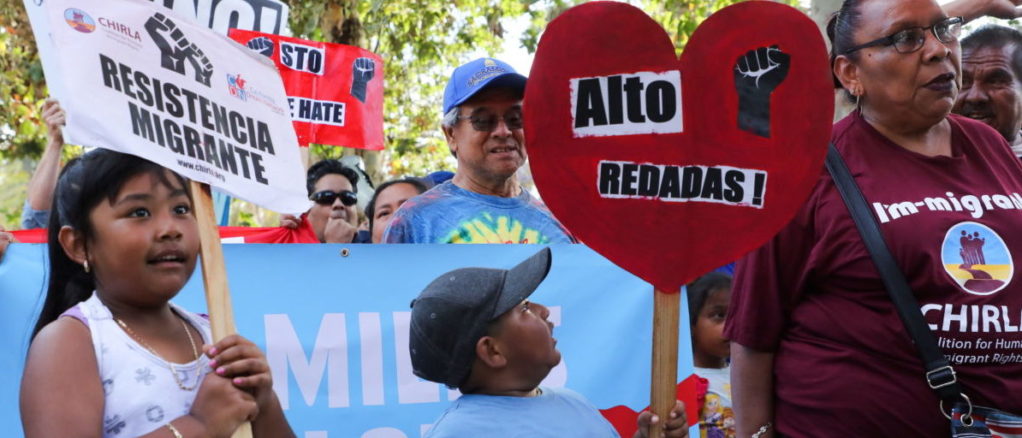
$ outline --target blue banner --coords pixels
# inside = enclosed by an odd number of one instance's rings
[[[534,245],[225,245],[224,250],[238,331],[264,349],[273,372],[274,387],[298,437],[419,438],[458,393],[412,375],[407,345],[410,302],[434,277],[449,270],[469,266],[509,268],[541,248]],[[600,410],[622,405],[637,411],[648,405],[652,325],[652,287],[582,245],[554,245],[552,271],[531,299],[550,307],[562,361],[549,375],[543,385],[570,388],[583,394]],[[0,373],[0,429],[22,436],[18,410],[18,391],[30,331],[45,293],[46,245],[12,244],[0,265]],[[205,308],[200,268],[174,302],[201,313]],[[682,299],[679,376],[686,377],[692,373],[687,309]]]

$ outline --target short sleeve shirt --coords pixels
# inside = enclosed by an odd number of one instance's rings
[[[738,262],[733,298],[726,324],[726,336],[745,347],[775,352],[775,415],[777,430],[787,436],[947,436],[948,424],[938,410],[938,399],[925,382],[923,367],[830,176],[824,173],[796,218],[771,241]],[[947,118],[952,130],[952,156],[929,157],[909,151],[886,139],[856,113],[835,124],[832,137],[864,195],[899,266],[907,278],[927,321],[973,402],[1017,413],[1022,412],[1022,287],[1018,272],[1022,243],[1022,168],[1002,137],[984,124],[952,115]]]
[[[531,397],[522,397],[467,394],[454,401],[423,438],[449,438],[472,437],[507,438],[551,438],[574,437],[599,438],[619,438],[618,433],[599,411],[579,394],[563,388],[544,388],[539,396]]]

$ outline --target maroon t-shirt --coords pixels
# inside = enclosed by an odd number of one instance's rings
[[[785,436],[814,437],[932,437],[948,435],[948,423],[938,410],[938,399],[924,379],[924,369],[830,176],[825,172],[792,222],[771,241],[739,262],[725,334],[733,341],[754,349],[775,352],[775,426]],[[1000,135],[984,124],[952,115],[948,118],[952,128],[952,157],[926,157],[893,144],[855,113],[835,125],[832,137],[876,216],[889,248],[906,276],[928,322],[956,370],[966,393],[975,403],[1022,414],[1022,279],[1014,282],[1016,263],[1022,255],[1022,167]]]

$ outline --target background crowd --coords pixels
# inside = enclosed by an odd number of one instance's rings
[[[824,174],[793,221],[770,242],[740,260],[733,281],[730,267],[695,280],[687,289],[695,371],[702,379],[700,422],[703,436],[945,436],[949,428],[938,408],[940,400],[926,385],[923,369],[830,176]],[[1010,27],[989,24],[958,40],[964,22],[985,15],[1014,19],[1018,14],[1012,1],[958,1],[942,6],[931,0],[846,0],[827,26],[835,85],[856,109],[834,126],[832,140],[868,199],[886,204],[947,193],[964,194],[1022,193],[1022,33]],[[482,57],[456,68],[449,79],[438,124],[458,170],[377,182],[367,204],[359,206],[358,191],[364,174],[337,160],[324,160],[309,166],[306,184],[312,207],[298,216],[283,216],[280,227],[307,230],[320,243],[575,243],[576,239],[517,178],[527,159],[521,111],[527,78],[499,60]],[[931,242],[964,218],[956,211],[885,225],[884,234],[919,301],[956,307],[978,303],[940,268],[941,255]],[[21,219],[23,228],[43,228],[49,222],[61,168],[63,110],[53,100],[42,107],[51,138],[31,180]],[[955,364],[970,402],[1021,413],[1022,362],[999,364]],[[1008,250],[1022,248],[1022,236],[1014,236],[1022,218],[1009,210],[989,212],[982,224],[999,231]],[[1022,309],[1022,290],[1009,278],[1004,290],[984,304]],[[432,379],[454,386],[480,384],[462,375],[452,384],[449,375]],[[0,261],[13,236],[0,230]],[[488,323],[502,317],[513,305],[489,316]],[[272,413],[276,400],[257,400]],[[492,365],[481,351],[478,367]],[[975,339],[975,333],[962,333],[964,340]]]

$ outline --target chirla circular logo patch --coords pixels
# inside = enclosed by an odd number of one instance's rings
[[[91,16],[82,10],[75,8],[69,8],[65,11],[64,16],[67,24],[77,31],[84,33],[92,33],[96,28],[95,22]]]
[[[962,222],[949,229],[942,244],[941,255],[942,264],[946,272],[966,292],[976,295],[991,295],[1003,289],[1012,279],[1014,266],[1011,255],[1002,238],[989,227],[975,222]]]

